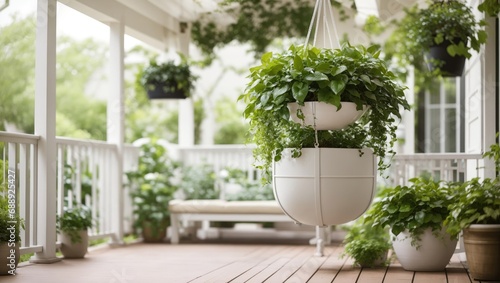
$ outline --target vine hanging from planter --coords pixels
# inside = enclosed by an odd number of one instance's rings
[[[292,38],[290,37],[302,38],[306,36],[308,25],[313,13],[314,1],[308,0],[292,0],[286,1],[264,0],[224,0],[219,5],[220,9],[215,13],[204,14],[197,21],[193,23],[192,32],[192,40],[205,54],[209,55],[213,53],[214,48],[226,45],[235,40],[241,43],[249,42],[252,46],[252,50],[259,56],[263,53],[268,45],[276,38]],[[345,6],[339,1],[333,0],[329,0],[331,4],[339,10],[341,17],[345,17]],[[221,23],[220,18],[230,18],[234,20],[230,23]],[[354,0],[350,6],[355,9]]]

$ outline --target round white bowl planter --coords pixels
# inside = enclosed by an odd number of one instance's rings
[[[61,245],[60,250],[65,258],[84,258],[88,248],[89,240],[87,230],[82,230],[78,232],[81,239],[81,241],[76,243],[72,243],[70,235],[65,232],[61,232]]]
[[[338,130],[344,128],[358,120],[367,110],[369,106],[364,106],[362,110],[356,110],[356,104],[351,102],[341,102],[342,106],[340,110],[334,105],[323,102],[305,102],[303,106],[299,105],[296,103],[288,103],[288,107],[290,112],[290,116],[293,122],[310,126],[314,126],[314,112],[316,117],[316,130]],[[304,121],[297,117],[297,112],[299,108],[304,116]]]
[[[273,163],[273,184],[275,197],[286,214],[299,223],[316,226],[322,226],[346,223],[355,219],[362,215],[370,205],[375,193],[377,162],[376,157],[371,149],[308,148],[303,148],[300,158],[291,158],[291,149],[284,150],[281,161]]]
[[[400,263],[405,270],[418,271],[443,271],[448,264],[457,246],[457,239],[450,239],[450,235],[443,229],[437,237],[432,233],[431,228],[428,228],[421,237],[421,241],[418,243],[418,247],[410,245],[412,240],[408,232],[401,232],[395,239],[393,234],[392,239],[393,248]]]

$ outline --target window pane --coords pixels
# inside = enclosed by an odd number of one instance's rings
[[[445,92],[446,102],[444,102],[448,104],[452,104],[456,103],[457,85],[458,79],[454,78],[447,78],[445,79],[444,80]]]
[[[457,118],[456,115],[456,110],[454,109],[447,109],[445,113],[445,135],[446,139],[445,146],[445,152],[456,152],[457,150],[456,145],[457,133],[456,122]]]
[[[441,80],[435,79],[437,80],[433,80],[429,89],[430,99],[430,104],[439,104],[440,102],[440,86]]]
[[[440,124],[440,110],[438,109],[431,109],[430,112],[430,116],[429,123],[430,127],[429,146],[430,152],[437,153],[435,152],[440,152],[440,142],[441,138],[440,129],[441,131]]]

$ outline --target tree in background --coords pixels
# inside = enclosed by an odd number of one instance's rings
[[[90,39],[78,41],[68,37],[57,37],[57,63],[56,78],[57,82],[56,93],[57,98],[56,131],[57,135],[80,138],[106,139],[106,104],[104,100],[95,99],[84,94],[88,83],[102,69],[106,56],[106,46]],[[35,40],[35,17],[31,15],[24,18],[14,16],[10,25],[0,28],[0,69],[3,73],[0,77],[0,91],[1,95],[0,112],[0,130],[5,130],[5,124],[8,123],[13,125],[22,132],[29,133],[34,133],[34,102]]]

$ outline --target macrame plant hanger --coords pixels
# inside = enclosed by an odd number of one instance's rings
[[[329,0],[317,0],[314,9],[312,18],[309,27],[304,47],[305,56],[307,56],[308,46],[313,28],[315,29],[312,45],[321,48],[328,48],[332,49],[340,47],[339,38],[334,22],[333,10]],[[324,223],[322,215],[321,201],[320,174],[320,165],[318,161],[315,165],[315,169],[316,175],[314,188],[315,196],[315,204],[316,212],[319,222],[323,224],[322,226],[316,226],[316,256],[323,256],[326,232],[325,227],[328,227]],[[313,125],[315,133],[315,150],[316,160],[320,160],[320,153],[318,135],[318,131],[316,125],[316,109],[315,104],[311,104],[311,112],[313,115]]]

